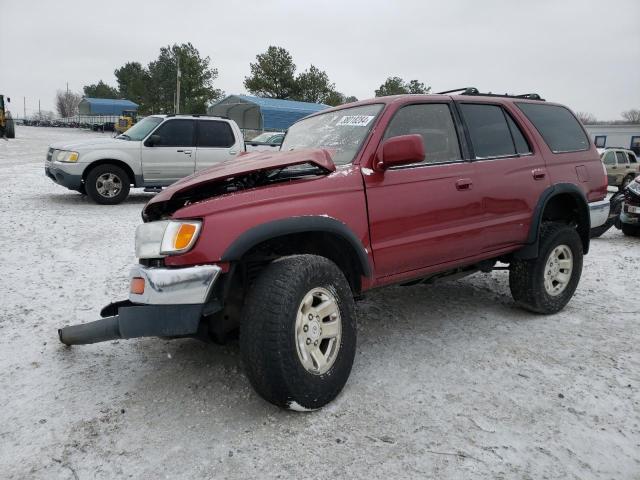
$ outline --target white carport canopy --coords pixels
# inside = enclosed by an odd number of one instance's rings
[[[216,104],[209,107],[208,112],[209,115],[227,117],[235,121],[242,130],[263,130],[263,121],[260,106],[254,103],[233,95]]]

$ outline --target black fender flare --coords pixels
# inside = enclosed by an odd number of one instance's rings
[[[574,184],[568,183],[560,183],[551,186],[543,191],[533,212],[531,225],[525,246],[514,254],[515,257],[523,259],[534,258],[538,257],[539,243],[539,234],[542,221],[542,215],[549,201],[553,198],[561,194],[568,194],[575,199],[578,206],[579,224],[577,229],[582,241],[584,254],[588,254],[590,242],[590,215],[588,202],[582,190]]]
[[[227,262],[237,261],[249,250],[260,243],[284,235],[309,232],[324,232],[336,235],[347,241],[355,252],[362,274],[367,277],[372,278],[372,270],[367,252],[361,241],[347,225],[340,221],[328,216],[298,216],[272,221],[255,226],[245,231],[224,251],[221,260]]]

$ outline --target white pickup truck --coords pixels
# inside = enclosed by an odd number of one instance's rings
[[[147,117],[122,134],[114,138],[97,138],[79,142],[50,145],[45,162],[45,174],[55,182],[70,189],[85,193],[95,202],[103,204],[118,204],[127,197],[131,187],[158,188],[169,185],[180,179],[237,155],[245,150],[243,136],[237,124],[232,120],[224,118],[193,115],[153,115]]]

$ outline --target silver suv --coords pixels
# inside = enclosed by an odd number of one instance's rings
[[[191,115],[153,115],[145,118],[124,133],[114,138],[97,138],[79,142],[52,144],[48,150],[45,165],[45,174],[55,182],[70,189],[85,193],[95,202],[103,204],[116,204],[122,202],[127,196],[131,187],[156,188],[167,186],[184,177],[228,159],[245,150],[242,133],[234,121],[226,118]]]

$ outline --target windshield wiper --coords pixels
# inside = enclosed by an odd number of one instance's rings
[[[116,137],[116,138],[120,139],[120,138],[128,140],[131,140],[131,137],[129,135],[125,134],[121,134]]]

